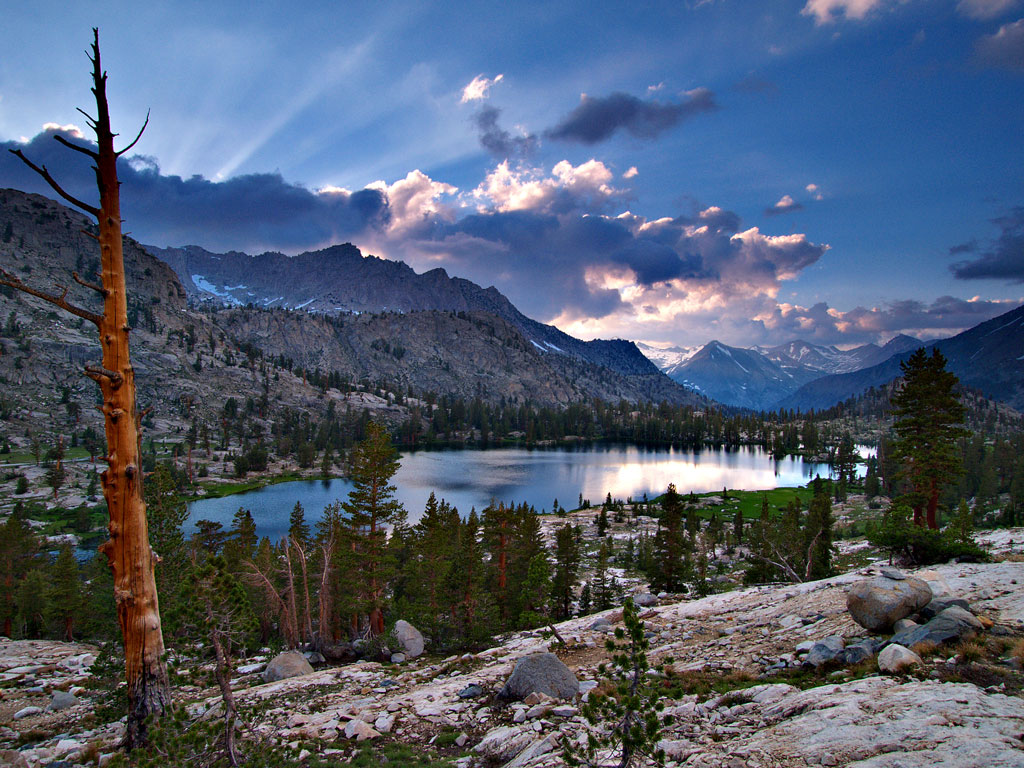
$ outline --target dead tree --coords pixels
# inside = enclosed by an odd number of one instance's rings
[[[100,475],[109,512],[109,539],[99,548],[107,557],[113,574],[115,601],[124,644],[129,705],[125,746],[130,749],[146,742],[147,717],[160,717],[171,703],[154,571],[155,558],[149,543],[145,504],[143,500],[139,426],[134,375],[129,355],[129,331],[116,160],[136,144],[147,124],[149,116],[133,142],[120,151],[115,151],[105,90],[107,75],[102,69],[96,28],[91,53],[93,88],[97,110],[95,119],[83,112],[96,136],[96,149],[73,144],[57,134],[55,138],[70,149],[88,156],[93,160],[100,201],[99,208],[77,199],[64,190],[45,168],[36,165],[19,150],[11,150],[50,185],[59,196],[98,220],[98,235],[87,233],[98,241],[101,253],[101,285],[93,284],[72,273],[73,280],[102,297],[103,311],[100,315],[68,302],[66,286],[53,295],[30,287],[8,272],[0,271],[0,283],[35,296],[97,325],[102,353],[102,365],[85,367],[85,374],[99,383],[103,398],[108,468]]]

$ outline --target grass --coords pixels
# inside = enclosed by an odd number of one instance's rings
[[[699,510],[697,515],[706,519],[710,518],[715,511],[725,524],[729,523],[738,507],[746,521],[760,519],[762,500],[767,496],[769,507],[769,513],[772,518],[781,515],[786,506],[795,498],[799,499],[802,509],[806,510],[814,492],[807,486],[797,487],[782,487],[766,490],[749,491],[728,489],[724,504]],[[721,496],[721,490],[709,493],[695,494],[698,499]],[[690,493],[680,488],[684,502],[689,499]],[[661,495],[652,501],[660,503]]]
[[[253,491],[271,485],[298,480],[307,480],[316,478],[305,477],[294,473],[287,473],[270,477],[256,477],[235,482],[229,481],[202,481],[198,484],[206,491],[204,498],[218,498]]]

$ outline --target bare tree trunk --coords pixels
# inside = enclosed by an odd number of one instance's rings
[[[295,648],[298,644],[297,630],[291,620],[287,604],[268,577],[251,560],[246,563],[251,570],[253,575],[257,577],[256,581],[262,584],[266,595],[276,603],[281,624],[281,629],[286,645],[290,648]]]
[[[293,538],[292,542],[296,549],[299,556],[304,600],[304,609],[303,624],[305,635],[305,640],[307,643],[312,642],[313,636],[311,614],[311,606],[307,568],[307,560],[303,549],[297,540]]]
[[[105,91],[106,73],[102,71],[98,43],[98,29],[94,29],[91,61],[97,112],[95,119],[87,116],[97,138],[97,150],[75,145],[56,135],[61,144],[93,158],[100,199],[100,208],[81,202],[64,191],[44,167],[35,166],[19,149],[12,152],[43,177],[60,196],[98,219],[102,285],[91,284],[73,273],[75,281],[99,294],[103,300],[102,316],[67,303],[66,288],[60,296],[49,295],[27,287],[9,273],[0,272],[0,283],[33,294],[97,325],[102,353],[102,366],[86,366],[86,375],[98,382],[103,396],[108,469],[101,473],[109,515],[109,539],[99,549],[106,555],[113,574],[115,600],[124,643],[129,704],[126,739],[128,750],[146,742],[146,718],[162,715],[171,702],[154,573],[155,559],[149,542],[146,509],[143,500],[139,429],[134,373],[129,356],[129,332],[118,181],[116,167],[118,157],[134,146],[141,134],[126,148],[115,152]]]
[[[296,600],[296,590],[294,580],[294,575],[291,557],[289,541],[287,538],[282,541],[287,569],[288,597],[286,604],[289,616],[289,624],[294,630],[296,641],[292,647],[297,647],[299,638],[298,635],[298,624]]]

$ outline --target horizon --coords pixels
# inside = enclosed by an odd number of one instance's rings
[[[796,339],[845,349],[905,334],[927,341],[953,336],[1024,302],[1024,142],[1024,0],[798,0],[768,3],[700,1],[656,6],[624,17],[612,4],[561,3],[463,13],[432,2],[340,9],[316,2],[297,10],[273,3],[255,10],[230,2],[212,12],[195,3],[141,9],[110,1],[86,9],[49,2],[12,10],[0,35],[10,53],[0,71],[0,143],[46,163],[73,193],[93,186],[90,170],[51,138],[80,136],[77,108],[88,106],[86,46],[90,27],[98,25],[115,129],[131,137],[151,107],[152,120],[135,153],[121,165],[126,226],[140,242],[163,247],[196,244],[214,252],[276,250],[290,255],[351,240],[363,253],[405,262],[419,274],[435,267],[502,292],[524,313],[581,338],[627,338],[654,345],[695,346],[716,339],[733,347],[774,346]],[[0,154],[0,185],[54,195],[5,151]]]

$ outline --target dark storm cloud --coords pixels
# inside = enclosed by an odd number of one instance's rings
[[[378,189],[320,194],[285,181],[279,174],[255,174],[238,176],[217,184],[199,175],[188,178],[162,174],[154,159],[137,156],[119,161],[118,171],[122,186],[122,205],[127,229],[136,240],[160,246],[198,244],[210,249],[258,251],[266,249],[299,250],[348,239],[387,223],[389,214],[386,196]],[[55,131],[45,131],[26,145],[15,142],[0,143],[0,150],[20,149],[38,165],[45,165],[69,193],[89,202],[96,197],[94,174],[86,158],[59,145],[53,138]],[[0,185],[55,196],[45,182],[8,151],[0,151]],[[64,138],[86,146],[85,142],[64,131]]]
[[[502,110],[490,105],[483,105],[473,118],[479,133],[479,139],[481,146],[494,156],[500,159],[529,156],[536,148],[537,140],[533,135],[515,136],[499,126],[498,121]]]
[[[974,279],[1000,279],[1016,283],[1024,282],[1024,205],[1012,209],[1007,215],[998,218],[992,221],[1001,231],[997,239],[974,259],[961,261],[953,264],[950,268],[956,278],[967,280]],[[963,253],[963,250],[956,251],[963,246],[955,246],[950,253]],[[974,252],[980,250],[975,246]]]
[[[549,138],[586,144],[595,144],[609,138],[617,131],[622,129],[639,138],[653,138],[685,119],[700,113],[717,109],[713,93],[706,89],[701,88],[688,93],[686,100],[676,103],[664,103],[653,101],[644,101],[634,96],[619,91],[606,97],[583,96],[579,105],[558,124],[544,133]]]
[[[1014,22],[1003,25],[995,34],[979,38],[975,47],[975,57],[980,65],[1020,72],[1024,72],[1024,18]]]

